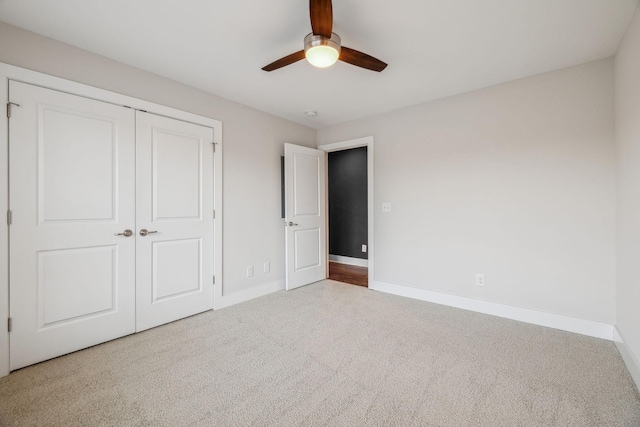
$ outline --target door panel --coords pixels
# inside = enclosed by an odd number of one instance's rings
[[[40,214],[40,221],[69,221],[114,220],[114,186],[117,177],[115,157],[117,145],[113,127],[116,123],[101,117],[93,117],[83,112],[67,111],[57,106],[39,105],[38,112],[41,129],[46,130],[38,141],[38,164],[39,176],[38,187]],[[68,161],[75,158],[79,161]]]
[[[320,167],[321,158],[317,157],[314,153],[307,155],[300,153],[294,153],[292,157],[294,170],[293,175],[293,215],[297,217],[306,216],[318,216],[321,201],[319,199],[319,181],[323,176],[323,172]]]
[[[295,271],[300,271],[309,268],[321,266],[320,247],[322,237],[318,228],[310,228],[312,229],[298,230],[293,230],[294,235],[295,255]]]
[[[285,221],[286,247],[286,290],[292,289],[321,280],[326,278],[325,204],[325,153],[322,151],[290,144],[285,144],[285,209],[286,217]]]
[[[202,238],[184,240],[157,242],[152,243],[153,253],[154,277],[152,278],[153,288],[153,303],[166,299],[202,291],[202,282],[200,276],[202,253]],[[181,267],[175,269],[175,264]]]
[[[136,209],[137,215],[137,250],[136,329],[140,331],[213,308],[213,148],[213,129],[177,120],[137,111],[137,157],[136,161],[137,187]],[[154,232],[145,236],[139,235],[142,228]]]
[[[154,221],[169,220],[201,219],[201,204],[202,154],[202,139],[199,135],[181,134],[164,129],[153,128],[152,133],[152,141],[153,170],[152,191],[154,215]]]
[[[115,274],[117,270],[116,245],[94,248],[79,248],[38,252],[38,302],[39,328],[47,327],[84,318],[87,318],[115,310],[116,304],[116,293],[117,283]]]
[[[135,238],[114,235],[134,226],[135,168],[134,112],[130,109],[17,82],[10,81],[10,100],[21,106],[14,109],[10,122],[10,202],[13,220],[10,230],[10,306],[13,328],[10,338],[12,370],[132,333],[135,329],[135,273],[134,268]]]

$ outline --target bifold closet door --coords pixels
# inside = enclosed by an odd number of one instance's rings
[[[137,131],[136,136],[136,224],[136,330],[139,331],[205,311],[213,309],[213,129],[190,123],[142,112],[136,112]]]
[[[12,319],[10,366],[12,370],[135,332],[135,205],[135,112],[130,109],[22,83],[11,81],[9,88],[10,101],[15,104],[10,121],[10,208],[12,212],[12,223],[10,227],[10,311]]]

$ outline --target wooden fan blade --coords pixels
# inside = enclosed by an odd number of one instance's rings
[[[310,17],[313,35],[321,35],[325,37],[330,38],[332,34],[332,4],[331,0],[310,0],[309,3]]]
[[[353,49],[346,47],[342,46],[340,55],[339,60],[359,67],[368,69],[373,71],[380,72],[386,68],[387,64],[371,56]]]
[[[305,54],[304,49],[277,60],[266,66],[261,69],[269,72],[278,69],[296,62],[305,58]]]

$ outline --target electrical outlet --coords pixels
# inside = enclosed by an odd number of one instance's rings
[[[485,285],[485,275],[483,274],[476,274],[475,277],[475,282],[476,286],[484,287]]]
[[[249,277],[253,277],[254,275],[254,273],[253,266],[248,266],[246,270],[246,276]]]
[[[263,269],[264,273],[269,273],[270,271],[270,262],[268,261],[267,260],[264,264]]]
[[[362,246],[362,252],[365,253],[367,252],[367,246],[368,245],[364,244]]]
[[[382,204],[382,212],[388,213],[391,212],[391,203],[387,202],[383,203]]]

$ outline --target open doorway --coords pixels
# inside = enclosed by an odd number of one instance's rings
[[[329,279],[360,286],[368,286],[368,239],[367,196],[367,146],[329,152],[327,156],[328,221],[328,241]]]
[[[334,280],[370,288],[373,280],[373,137],[367,137],[318,147],[327,153],[327,250],[328,254],[327,277]]]

